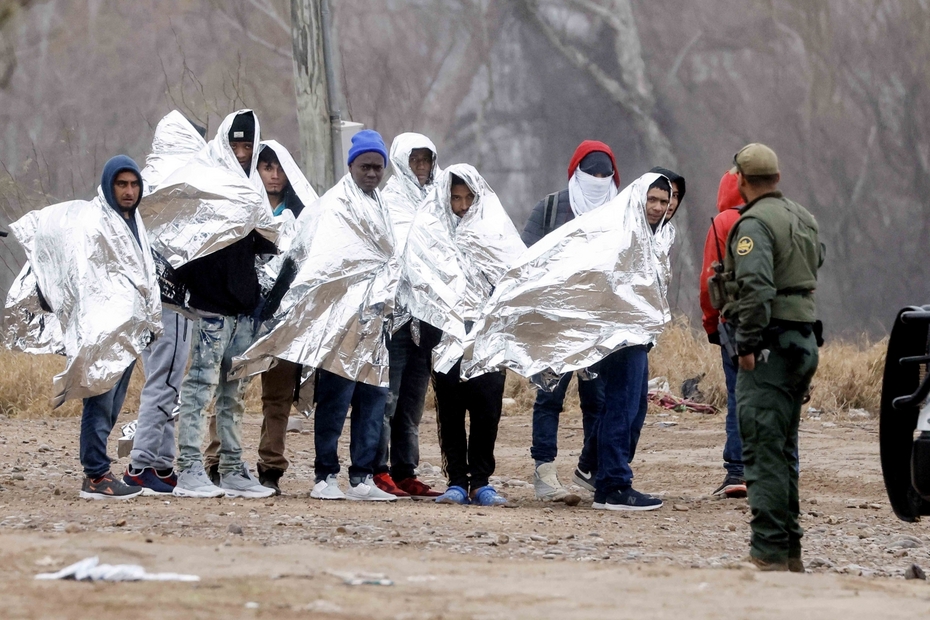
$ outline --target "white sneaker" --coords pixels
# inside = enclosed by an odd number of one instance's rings
[[[223,497],[227,492],[213,484],[203,468],[202,464],[197,464],[189,469],[180,471],[177,483],[172,492],[174,496],[182,497],[205,498]]]
[[[564,500],[568,493],[559,480],[557,474],[557,470],[554,462],[540,464],[535,470],[534,475],[534,489],[537,500],[548,501],[559,501]]]
[[[376,486],[371,475],[369,475],[359,484],[351,486],[345,497],[350,500],[363,501],[397,501],[397,496],[383,491]]]
[[[329,475],[325,480],[317,482],[310,493],[311,498],[326,500],[342,500],[346,499],[346,495],[341,491],[338,485],[336,475]]]
[[[265,498],[274,495],[274,489],[261,485],[259,481],[253,477],[244,463],[240,471],[221,475],[221,488],[224,490],[227,497],[256,498]]]

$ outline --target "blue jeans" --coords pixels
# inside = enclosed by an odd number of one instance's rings
[[[80,461],[87,477],[96,479],[110,472],[111,462],[107,454],[107,440],[117,420],[124,401],[135,363],[134,360],[127,368],[120,379],[109,391],[96,396],[84,399],[80,431],[79,449]]]
[[[203,462],[202,447],[206,409],[215,396],[216,430],[220,442],[219,457],[219,473],[224,474],[240,471],[242,464],[241,432],[242,418],[245,409],[244,394],[249,383],[248,379],[228,380],[232,358],[241,355],[251,345],[254,335],[254,324],[251,316],[200,317],[195,323],[191,342],[190,367],[181,385],[178,427],[178,469],[183,471]]]
[[[531,456],[536,462],[553,462],[557,455],[557,438],[560,414],[563,409],[564,400],[572,374],[570,372],[562,375],[556,387],[550,392],[538,388],[533,408]],[[600,374],[596,378],[589,380],[578,379],[578,391],[581,405],[584,442],[587,444],[604,404],[604,387]],[[596,469],[596,452],[588,455],[583,452],[581,460],[593,460]],[[594,365],[590,371],[598,373],[598,365]]]
[[[316,403],[314,444],[316,454],[314,464],[316,481],[324,480],[327,476],[337,474],[340,470],[338,455],[338,441],[342,433],[349,407],[352,406],[350,450],[351,464],[348,471],[351,484],[355,485],[373,473],[383,422],[385,406],[389,389],[354,381],[324,370],[317,370],[316,383],[314,395]]]
[[[724,467],[728,475],[739,478],[744,478],[744,468],[742,458],[742,445],[739,433],[736,398],[735,394],[738,368],[734,362],[727,354],[725,349],[721,347],[723,366],[727,391],[727,412],[725,425],[726,431],[726,440],[723,452]]]
[[[596,431],[598,464],[595,485],[598,494],[608,494],[617,490],[624,490],[631,487],[633,475],[630,466],[644,421],[648,391],[648,349],[644,346],[631,346],[618,350],[600,361],[600,372],[604,385],[605,406]]]
[[[375,473],[390,472],[391,477],[396,481],[414,477],[419,461],[419,427],[422,417],[426,395],[430,379],[432,349],[438,344],[442,331],[420,321],[420,343],[415,345],[411,333],[410,321],[393,334],[387,345],[390,362],[390,382],[389,393],[384,412],[383,421],[375,466]]]
[[[586,426],[584,445],[579,458],[578,468],[584,472],[597,472],[598,466],[598,452],[597,447],[600,415],[593,419],[589,430]],[[647,398],[642,398],[632,424],[630,432],[630,446],[628,456],[628,462],[632,462],[647,412]],[[644,370],[644,381],[646,385],[646,393],[648,397],[648,363]],[[603,383],[601,383],[601,405],[603,408]]]

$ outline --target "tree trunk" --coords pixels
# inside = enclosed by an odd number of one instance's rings
[[[291,0],[291,22],[296,96],[302,161],[305,174],[319,195],[334,185],[332,154],[332,142],[322,42],[321,2],[317,0]]]

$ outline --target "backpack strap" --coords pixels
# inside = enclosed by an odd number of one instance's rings
[[[553,231],[556,227],[556,221],[558,201],[558,192],[547,195],[543,216],[543,227],[544,235],[546,235]]]

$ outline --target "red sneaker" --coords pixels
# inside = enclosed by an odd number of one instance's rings
[[[410,494],[398,487],[387,472],[376,474],[373,477],[375,484],[380,490],[393,495],[397,497],[397,499],[410,499]]]
[[[415,477],[411,477],[397,482],[396,485],[414,499],[430,499],[438,497],[442,494],[432,489],[430,486],[422,482]]]

